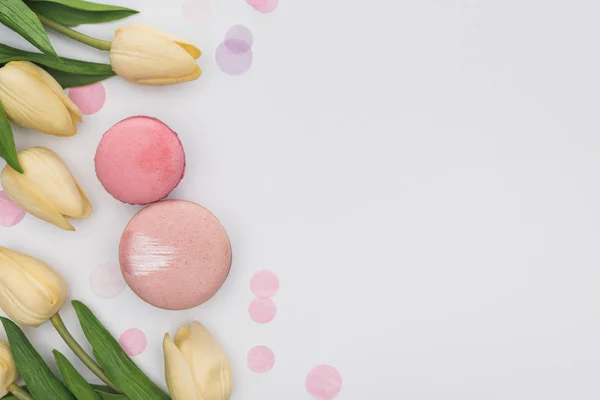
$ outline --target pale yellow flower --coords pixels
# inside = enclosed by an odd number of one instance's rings
[[[131,25],[117,30],[111,46],[110,57],[113,70],[120,76],[133,83],[153,85],[166,85],[194,80],[201,76],[201,70],[195,60],[200,57],[201,51],[191,43],[174,37],[167,33],[152,27],[143,25]]]
[[[232,392],[232,372],[226,356],[217,342],[199,322],[194,322],[189,326],[183,326],[178,330],[174,342],[167,333],[164,338],[163,345],[165,360],[165,369],[167,385],[173,400],[229,400]]]
[[[48,134],[58,136],[74,136],[77,131],[77,122],[82,122],[82,115],[78,107],[71,101],[57,81],[47,72],[33,63],[22,61],[13,61],[0,68],[0,100],[9,119],[16,124],[24,127],[33,129]]]
[[[5,194],[32,215],[51,223],[64,230],[74,230],[73,226],[68,222],[66,218],[77,219],[87,218],[91,213],[92,206],[85,194],[67,167],[57,154],[45,147],[34,147],[23,150],[17,154],[24,173],[20,174],[9,166],[5,166],[0,177]]]
[[[8,344],[0,339],[0,397],[5,396],[8,392],[8,387],[12,384],[17,380],[18,374],[17,369]]]
[[[27,326],[36,327],[47,321],[61,309],[65,302],[68,295],[68,286],[63,277],[46,264],[30,256],[13,251],[0,246],[0,308],[15,322]]]

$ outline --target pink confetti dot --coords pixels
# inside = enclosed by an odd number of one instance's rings
[[[87,86],[72,88],[69,91],[69,97],[80,109],[83,114],[88,115],[95,114],[102,108],[105,103],[106,95],[104,85],[99,82]]]
[[[225,35],[225,41],[230,40],[238,40],[244,42],[248,47],[252,47],[253,43],[253,37],[252,33],[249,28],[243,25],[235,25],[228,30]]]
[[[210,0],[185,0],[182,5],[182,11],[184,19],[189,23],[194,24],[198,24],[205,21],[210,17],[211,13],[211,7]]]
[[[249,70],[253,61],[253,53],[247,44],[238,40],[236,42],[232,39],[227,43],[223,42],[217,47],[216,54],[216,58],[217,64],[222,71],[231,75],[239,75]],[[237,47],[239,46],[247,46],[246,51],[230,50],[230,48]]]
[[[0,190],[0,226],[7,227],[11,227],[16,225],[21,222],[24,218],[26,214],[25,210],[23,209],[6,196],[5,192]]]
[[[305,385],[308,392],[315,400],[332,400],[340,393],[342,386],[342,378],[339,372],[334,367],[326,365],[321,365],[312,369],[309,373],[306,379]]]
[[[249,308],[249,312],[250,316],[254,322],[261,324],[265,324],[272,321],[275,318],[277,309],[275,303],[270,299],[254,299],[250,304]]]
[[[270,348],[263,346],[257,346],[252,348],[249,352],[247,356],[247,362],[248,366],[253,372],[260,373],[265,373],[269,371],[273,368],[275,361],[275,356],[273,352]]]
[[[142,354],[146,350],[147,344],[147,339],[143,331],[135,328],[127,330],[120,335],[119,343],[127,355],[132,356],[136,356]]]
[[[277,8],[279,4],[279,0],[264,0],[261,4],[253,6],[256,10],[262,13],[270,13],[274,11]]]
[[[266,270],[261,270],[254,274],[251,280],[251,289],[254,295],[259,298],[268,298],[274,296],[277,292],[279,288],[279,280],[276,274],[271,271],[264,269]]]
[[[126,283],[123,277],[119,264],[112,262],[101,264],[95,267],[90,276],[90,287],[93,293],[102,298],[107,299],[114,298],[123,292],[126,287]]]
[[[266,2],[266,0],[246,0],[246,3],[254,7],[259,6]]]

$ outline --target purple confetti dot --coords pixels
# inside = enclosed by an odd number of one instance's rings
[[[253,53],[251,49],[245,52],[238,54],[230,50],[227,45],[223,42],[218,47],[216,51],[216,60],[219,67],[225,73],[232,75],[239,75],[249,70],[253,61]]]
[[[247,52],[251,50],[250,46],[245,42],[238,39],[226,39],[223,43],[231,53],[239,55]]]
[[[228,30],[225,35],[225,41],[231,40],[235,40],[243,42],[249,47],[251,48],[253,44],[253,37],[252,33],[249,28],[243,25],[235,25]]]

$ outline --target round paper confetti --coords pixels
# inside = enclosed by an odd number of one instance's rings
[[[262,13],[268,13],[272,12],[277,8],[279,4],[279,0],[265,0],[260,4],[253,7],[258,11]]]
[[[7,197],[4,191],[0,191],[0,226],[7,227],[11,227],[16,225],[21,222],[24,218],[26,214],[25,210],[20,207]]]
[[[247,52],[251,50],[251,47],[245,42],[239,39],[226,39],[223,43],[229,51],[230,52],[234,54],[239,55]]]
[[[116,297],[124,291],[126,287],[126,283],[124,279],[119,264],[110,262],[108,263],[104,263],[99,265],[94,268],[90,276],[90,287],[93,293],[102,298],[107,299]]]
[[[119,343],[127,355],[131,356],[135,356],[139,355],[144,352],[147,346],[147,339],[143,331],[135,328],[127,330],[120,335]]]
[[[194,24],[198,24],[203,22],[209,18],[211,14],[211,7],[210,0],[185,0],[182,5],[182,10],[184,19],[189,23]]]
[[[263,346],[256,346],[250,350],[247,356],[247,360],[248,366],[253,372],[260,373],[265,373],[269,371],[273,368],[275,361],[275,356],[273,352],[270,348]]]
[[[277,292],[279,288],[279,281],[277,275],[271,271],[267,270],[261,270],[256,273],[252,278],[250,283],[252,292],[256,297],[261,298],[268,298],[274,296]]]
[[[104,85],[99,82],[87,86],[71,88],[68,93],[70,98],[80,109],[83,114],[90,115],[98,112],[103,106],[105,102],[106,96]]]
[[[265,324],[271,321],[275,318],[276,314],[276,306],[274,302],[270,299],[254,299],[250,304],[249,308],[249,312],[250,316],[254,322],[261,324]]]
[[[256,7],[254,6],[259,6],[266,2],[266,0],[246,0],[246,3],[250,5],[251,6]]]
[[[247,46],[251,48],[253,44],[253,37],[252,33],[249,28],[243,25],[235,25],[228,30],[225,35],[225,41],[231,40],[235,40],[244,42]]]
[[[216,58],[217,64],[222,71],[231,75],[239,75],[249,70],[253,61],[253,53],[247,44],[241,41],[233,39],[229,39],[226,45],[225,41],[219,45],[216,51]],[[234,48],[233,52],[230,48]],[[239,51],[244,49],[247,51]]]
[[[338,395],[342,387],[342,378],[339,372],[333,367],[325,365],[321,365],[312,369],[309,373],[306,379],[305,385],[308,392],[315,400],[332,400]]]

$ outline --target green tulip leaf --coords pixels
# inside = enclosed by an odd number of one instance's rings
[[[7,163],[13,169],[20,173],[24,172],[19,162],[15,144],[13,132],[7,116],[1,103],[0,104],[0,155]]]
[[[125,400],[129,399],[123,394],[117,394],[113,389],[108,386],[104,385],[99,385],[93,384],[91,385],[102,400]]]
[[[97,82],[105,80],[114,76],[114,74],[98,75],[88,75],[68,73],[66,72],[54,70],[50,68],[45,68],[58,82],[64,89],[89,85]]]
[[[107,64],[97,63],[65,58],[59,59],[39,53],[34,53],[25,51],[0,44],[0,64],[4,64],[13,61],[28,61],[43,65],[49,68],[60,71],[74,74],[87,75],[110,75],[115,76],[111,66]]]
[[[76,400],[66,388],[53,374],[42,358],[29,341],[21,329],[12,321],[4,317],[0,317],[8,338],[10,349],[14,359],[17,368],[26,384],[29,391],[34,398],[48,400]]]
[[[89,385],[93,388],[97,395],[100,400],[129,400],[125,395],[121,394],[117,394],[111,389],[107,386],[91,384]],[[9,393],[4,397],[0,400],[19,400],[17,397]],[[22,389],[29,393],[26,386],[22,386],[21,389]]]
[[[110,65],[106,64],[90,62],[66,58],[58,59],[47,55],[25,51],[0,44],[0,65],[13,61],[26,61],[33,62],[42,66],[65,88],[83,86],[110,78],[115,75]]]
[[[123,350],[119,344],[106,329],[95,316],[88,307],[81,302],[74,300],[72,303],[74,307],[85,336],[92,347],[95,357],[111,381],[131,400],[169,400],[170,398],[153,382],[148,378]]]
[[[27,0],[28,4],[33,11],[45,17],[65,26],[71,27],[86,24],[93,24],[113,21],[123,19],[139,13],[137,10],[122,7],[96,3],[80,0]]]
[[[53,352],[58,369],[65,385],[71,392],[77,400],[101,400],[101,397],[96,393],[91,385],[79,374],[75,368],[65,356],[57,350],[53,350]]]
[[[0,23],[15,31],[16,32],[44,53],[57,57],[57,54],[52,45],[42,24],[34,12],[21,0],[0,0]]]
[[[117,394],[104,392],[100,391],[96,391],[101,400],[126,400],[130,399],[126,396],[122,394]]]

